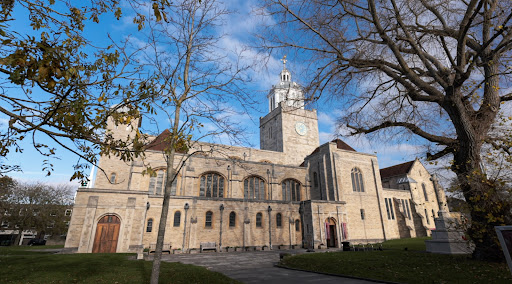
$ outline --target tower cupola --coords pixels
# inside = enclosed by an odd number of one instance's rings
[[[303,91],[300,85],[295,82],[291,81],[291,73],[286,67],[287,60],[285,55],[281,60],[283,63],[283,68],[280,73],[280,77],[278,85],[273,85],[267,97],[269,101],[269,112],[273,111],[276,107],[277,108],[282,101],[286,106],[288,106],[300,109],[304,109],[304,96]]]

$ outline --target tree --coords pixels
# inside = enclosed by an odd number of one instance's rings
[[[63,221],[66,207],[71,206],[73,201],[73,188],[69,185],[51,185],[40,183],[21,183],[11,180],[7,177],[3,177],[1,182],[2,198],[0,203],[1,221],[9,223],[10,226],[18,230],[18,234],[15,243],[19,244],[23,231],[28,230],[36,231],[40,234],[60,235],[67,231],[67,225]]]
[[[243,83],[247,82],[244,72],[249,66],[242,63],[243,58],[241,53],[224,49],[221,41],[224,35],[220,26],[228,12],[221,4],[214,0],[189,0],[168,4],[161,12],[165,21],[154,22],[149,21],[146,29],[148,38],[140,41],[148,43],[143,49],[144,55],[138,61],[149,74],[148,84],[153,91],[152,95],[154,111],[161,115],[158,119],[153,118],[153,123],[168,127],[150,146],[158,145],[166,162],[166,171],[165,186],[153,265],[151,283],[158,283],[162,251],[168,215],[171,187],[186,159],[195,153],[213,151],[213,149],[201,149],[196,142],[208,136],[213,137],[223,136],[232,139],[242,139],[242,132],[237,122],[230,122],[229,114],[239,114],[231,105],[241,102],[252,102],[243,89]],[[150,164],[146,173],[154,175]],[[209,123],[208,127],[202,127]]]
[[[8,128],[0,133],[0,157],[4,157],[11,151],[20,152],[24,150],[19,142],[25,139],[32,139],[31,143],[40,153],[48,158],[42,166],[49,176],[53,168],[50,158],[55,156],[58,147],[68,150],[80,157],[75,167],[75,173],[72,178],[86,179],[84,172],[90,163],[96,164],[98,152],[117,155],[124,159],[131,159],[136,152],[127,149],[136,148],[138,142],[114,138],[105,131],[107,119],[113,118],[116,123],[124,123],[137,115],[137,108],[142,106],[148,93],[145,83],[136,76],[138,70],[129,65],[134,55],[126,53],[125,43],[112,41],[110,45],[102,47],[95,44],[84,32],[86,26],[98,24],[101,15],[111,16],[119,20],[122,14],[120,2],[115,0],[94,0],[77,2],[68,0],[53,1],[30,0],[2,1],[0,5],[0,98],[2,102],[0,113],[8,117]],[[168,0],[154,0],[152,4],[154,15],[160,20],[160,9]],[[134,15],[134,21],[141,30],[147,20],[141,13]],[[0,170],[4,172],[17,168],[12,165],[1,164]],[[116,110],[132,105],[121,117]],[[20,26],[32,28],[32,32],[20,32]],[[140,4],[136,0],[125,1],[135,7]],[[52,143],[41,143],[42,138],[48,138]],[[20,18],[24,11],[28,18]]]
[[[317,96],[327,91],[350,105],[346,116],[340,120],[351,129],[351,134],[401,133],[415,135],[428,146],[427,159],[434,160],[450,154],[453,158],[451,169],[456,175],[461,189],[470,208],[472,223],[468,233],[476,246],[473,256],[479,259],[494,259],[502,257],[493,227],[512,222],[509,202],[503,202],[500,181],[488,177],[482,169],[482,149],[486,144],[501,150],[508,156],[511,144],[511,138],[497,139],[489,133],[500,111],[512,98],[510,91],[512,34],[512,3],[508,1],[474,0],[466,1],[428,1],[420,0],[398,1],[293,1],[269,0],[264,10],[277,19],[278,24],[291,32],[277,33],[267,32],[264,45],[272,49],[277,47],[294,48],[307,54],[314,77],[309,89]]]

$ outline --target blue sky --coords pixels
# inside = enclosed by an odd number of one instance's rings
[[[249,130],[248,137],[254,147],[259,148],[259,117],[265,115],[268,111],[266,95],[271,86],[278,82],[282,65],[279,59],[284,55],[288,56],[287,68],[292,72],[292,79],[299,83],[308,82],[307,74],[300,71],[305,69],[301,64],[301,57],[295,57],[294,53],[286,50],[280,50],[269,56],[266,64],[256,67],[251,74],[253,80],[248,87],[252,90],[257,101],[256,110],[237,118]],[[30,144],[28,139],[21,143],[24,153],[10,153],[4,163],[20,165],[23,171],[9,174],[9,175],[22,180],[39,180],[55,183],[67,183],[73,172],[73,165],[78,161],[77,157],[63,149],[58,148],[57,159],[50,159],[55,169],[49,177],[41,170],[44,158]],[[226,5],[236,13],[226,18],[226,22],[220,29],[228,35],[222,39],[222,43],[225,47],[230,49],[246,47],[249,54],[257,55],[259,51],[255,47],[257,42],[254,36],[259,25],[264,21],[271,21],[271,19],[265,19],[252,12],[260,1],[227,1]],[[381,168],[411,160],[421,153],[423,149],[411,141],[410,144],[398,143],[391,141],[372,141],[361,135],[360,137],[342,137],[342,139],[358,151],[373,154],[377,154]],[[86,36],[102,46],[107,44],[107,34],[118,40],[130,35],[137,39],[137,31],[130,15],[126,13],[120,21],[116,21],[110,16],[104,16],[100,18],[100,24],[87,25]],[[337,131],[336,118],[343,115],[344,107],[341,102],[331,101],[327,102],[323,99],[312,106],[317,109],[320,134],[320,144],[335,139]],[[6,116],[0,115],[0,127],[5,127],[7,120]],[[25,14],[17,10],[15,16],[22,22]],[[25,25],[19,23],[20,28],[19,32],[30,32]],[[49,143],[44,137],[40,137],[42,142]],[[143,128],[150,129],[151,126],[144,124]]]

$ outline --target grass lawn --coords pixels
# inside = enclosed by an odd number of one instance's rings
[[[466,256],[456,256],[433,254],[422,252],[425,248],[424,242],[425,238],[409,239],[395,240],[383,243],[384,251],[377,251],[337,252],[306,254],[288,257],[281,261],[281,265],[306,270],[338,274],[404,283],[512,283],[512,276],[505,263],[490,263],[472,260]],[[407,252],[403,249],[407,247]]]
[[[130,260],[129,257],[134,258],[135,254],[50,254],[43,252],[33,252],[28,250],[34,249],[53,248],[49,246],[39,246],[37,247],[0,247],[0,283],[149,283],[152,262],[137,260]],[[170,263],[162,262],[160,283],[238,283],[238,282],[219,273],[210,271],[202,267],[177,263]]]

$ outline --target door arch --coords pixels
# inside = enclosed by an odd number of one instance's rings
[[[94,242],[92,253],[115,253],[117,248],[118,239],[120,227],[120,220],[117,216],[113,215],[106,215],[99,220],[97,226]]]
[[[335,219],[331,217],[332,218],[327,218],[325,222],[326,235],[326,239],[327,247],[338,247],[338,238],[337,233],[336,220]]]

